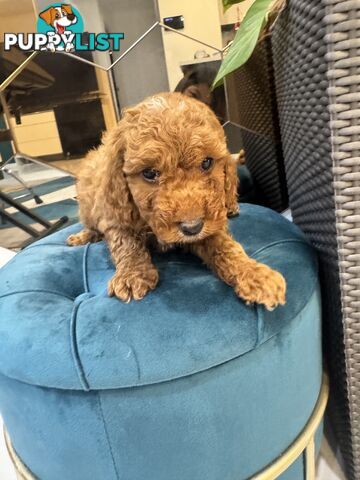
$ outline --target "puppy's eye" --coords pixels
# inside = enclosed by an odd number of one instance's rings
[[[214,161],[212,157],[207,157],[202,161],[201,165],[201,169],[204,171],[208,171],[211,167],[212,166]]]
[[[154,169],[150,168],[147,168],[142,171],[142,175],[146,181],[153,182],[160,176],[160,172]]]
[[[56,13],[55,16],[56,19],[60,18],[60,14],[58,13]]]

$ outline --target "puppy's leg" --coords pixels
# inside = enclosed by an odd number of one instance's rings
[[[242,246],[238,243],[226,232],[221,232],[191,246],[192,251],[200,257],[209,267],[213,269],[224,282],[233,287],[237,295],[243,299],[247,304],[252,303],[259,303],[264,305],[269,310],[285,303],[286,284],[283,276],[279,273],[247,256]]]
[[[86,229],[83,230],[79,232],[80,233],[70,235],[67,240],[67,244],[71,246],[75,246],[84,245],[88,243],[94,243],[99,241],[102,239],[102,235],[98,232],[94,230]]]
[[[156,286],[158,281],[158,273],[151,260],[151,256],[145,245],[145,239],[139,238],[130,232],[122,231],[114,228],[106,231],[105,238],[107,242],[117,270],[108,285],[108,292],[110,296],[114,295],[123,301],[128,302],[132,299],[139,300],[143,298],[149,290],[153,290]]]

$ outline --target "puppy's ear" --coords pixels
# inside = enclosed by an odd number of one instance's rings
[[[131,108],[127,108],[122,111],[122,117],[118,124],[107,132],[105,134],[102,142],[106,152],[107,157],[111,158],[111,163],[118,166],[121,164],[122,168],[124,161],[124,154],[126,149],[127,137],[130,130],[136,126],[136,121],[139,115],[140,109],[136,107]]]
[[[53,20],[54,16],[54,7],[49,7],[49,8],[39,13],[39,17],[44,20],[47,24],[52,25]]]
[[[238,197],[238,185],[239,183],[237,169],[237,164],[230,154],[228,156],[225,163],[225,200],[227,211],[228,217],[236,216],[239,212]]]
[[[101,155],[105,170],[102,177],[102,188],[105,201],[111,207],[111,211],[116,213],[116,218],[111,219],[119,223],[123,226],[127,225],[131,227],[138,216],[138,210],[133,201],[131,193],[128,186],[125,174],[123,170],[124,160],[124,156],[126,149],[126,141],[129,125],[129,120],[128,115],[125,115],[116,126],[106,133],[103,138],[103,143],[97,152]]]
[[[125,150],[126,142],[125,134],[126,136],[126,128],[124,120],[120,120],[120,122],[114,127],[104,134],[102,141],[103,147],[103,153],[105,153],[107,162],[113,165],[120,166],[122,167],[124,158],[123,159],[123,155]]]

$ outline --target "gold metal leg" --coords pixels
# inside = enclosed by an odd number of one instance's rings
[[[305,479],[308,480],[315,480],[315,444],[314,437],[312,437],[308,445],[305,450],[306,473],[306,475]]]
[[[315,451],[314,438],[316,431],[322,420],[327,403],[329,392],[329,383],[327,375],[324,373],[321,388],[317,403],[311,416],[306,426],[294,442],[276,461],[252,477],[252,480],[272,480],[276,479],[294,462],[298,459],[301,454],[305,451],[306,467],[306,480],[315,480]]]
[[[4,426],[4,431],[5,443],[10,457],[15,469],[17,477],[17,480],[36,480],[36,479],[22,462],[15,451],[11,443],[9,436],[6,431]]]

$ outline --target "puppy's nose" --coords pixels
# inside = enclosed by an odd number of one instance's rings
[[[67,18],[71,21],[74,20],[75,16],[74,14],[67,14]]]
[[[190,221],[182,222],[179,224],[179,228],[184,235],[188,236],[192,236],[197,234],[202,230],[204,222],[200,219]]]

